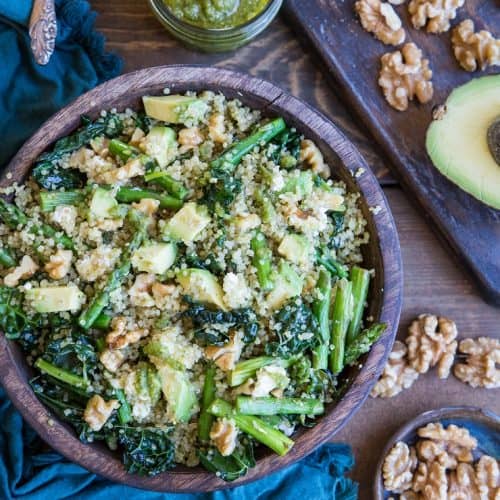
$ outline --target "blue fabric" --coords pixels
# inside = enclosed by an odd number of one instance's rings
[[[75,499],[104,500],[131,498],[142,500],[224,500],[287,499],[296,498],[320,500],[354,500],[357,496],[357,484],[343,476],[354,464],[351,448],[342,444],[327,444],[299,463],[255,483],[212,494],[162,494],[143,491],[109,482],[68,461],[47,447],[36,434],[23,420],[0,386],[0,499],[45,500]],[[52,114],[81,94],[120,72],[122,62],[115,56],[104,52],[104,38],[93,30],[95,13],[91,12],[88,2],[81,0],[56,0],[58,28],[55,52],[47,66],[39,66],[33,61],[27,29],[32,3],[26,0],[0,0],[0,134],[2,141],[0,152],[0,166],[4,166],[25,140]]]
[[[81,94],[102,82],[119,74],[123,63],[116,55],[104,53],[104,38],[93,30],[95,16],[86,0],[56,0],[56,8],[58,27],[55,51],[46,67],[36,64],[31,53],[28,31],[28,23],[32,4],[31,0],[0,0],[0,136],[2,140],[0,151],[0,167],[5,165],[23,143],[47,118]]]

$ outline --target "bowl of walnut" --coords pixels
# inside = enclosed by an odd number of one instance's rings
[[[500,473],[499,469],[500,449],[500,417],[492,412],[485,409],[464,406],[443,408],[422,413],[399,429],[391,438],[385,447],[378,464],[374,484],[374,499],[379,500],[391,499],[396,500],[484,499],[500,499]]]

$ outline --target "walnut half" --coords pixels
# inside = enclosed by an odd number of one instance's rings
[[[428,33],[441,33],[449,30],[450,26],[450,20],[455,19],[457,9],[463,6],[465,0],[411,0],[408,6],[408,10],[411,16],[412,25],[417,29],[425,26]]]
[[[463,69],[470,72],[474,71],[478,69],[483,70],[490,66],[500,65],[500,40],[493,37],[491,33],[485,30],[474,32],[474,22],[470,19],[466,19],[453,29],[451,40],[453,50],[455,57]]]
[[[496,388],[500,388],[500,369],[496,367],[500,362],[500,341],[496,339],[485,337],[480,337],[476,339],[467,338],[461,341],[459,345],[459,352],[467,354],[466,362],[456,364],[454,368],[454,373],[457,378],[473,387]]]
[[[400,441],[395,444],[384,460],[383,469],[384,486],[386,490],[393,492],[399,493],[411,489],[413,478],[413,473],[417,465],[417,461],[415,449],[410,447],[405,443]]]
[[[391,4],[377,0],[358,0],[355,4],[355,12],[359,15],[360,21],[364,29],[369,32],[374,34],[374,36],[385,44],[392,45],[398,45],[404,42],[406,36],[401,20]]]
[[[433,86],[431,81],[432,75],[428,59],[423,58],[421,50],[413,43],[407,43],[399,50],[389,53],[384,54],[381,59],[381,68],[378,82],[382,89],[386,99],[391,106],[400,111],[407,110],[409,101],[416,97],[420,103],[425,103],[431,100],[433,95]]]

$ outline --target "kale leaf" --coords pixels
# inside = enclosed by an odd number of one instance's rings
[[[211,212],[219,216],[223,216],[242,189],[242,184],[241,180],[235,177],[233,172],[228,172],[222,169],[212,169],[210,172],[211,179],[206,184],[201,202],[207,206]]]
[[[297,131],[293,131],[288,127],[270,142],[275,146],[269,150],[271,150],[268,156],[275,164],[280,165],[282,158],[287,157],[287,156],[295,159],[295,163],[299,159],[301,136]]]
[[[205,344],[218,345],[222,345],[228,341],[229,337],[227,331],[231,328],[238,326],[243,327],[244,334],[243,341],[247,343],[253,342],[257,335],[259,328],[258,319],[256,313],[250,308],[243,308],[226,311],[210,308],[206,305],[199,302],[195,301],[189,296],[184,296],[184,301],[190,306],[180,314],[183,317],[191,319],[196,329],[195,333],[195,337]],[[215,325],[220,326],[225,325],[226,329],[214,327]]]
[[[310,307],[303,302],[294,298],[285,304],[278,312],[274,314],[274,321],[277,340],[269,343],[265,347],[266,354],[277,357],[286,358],[299,354],[317,345],[319,337],[319,325]]]

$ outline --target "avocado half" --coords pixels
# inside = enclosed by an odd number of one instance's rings
[[[444,112],[431,123],[426,135],[426,149],[436,168],[459,187],[487,205],[500,209],[500,166],[495,159],[488,144],[488,130],[500,115],[500,74],[475,79],[453,90],[446,102]]]

